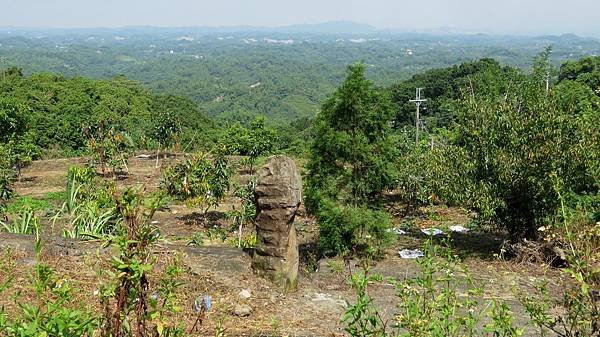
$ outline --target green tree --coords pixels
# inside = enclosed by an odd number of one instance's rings
[[[249,132],[250,144],[248,151],[248,157],[250,165],[250,171],[253,171],[253,167],[259,157],[270,153],[276,148],[277,132],[273,129],[265,125],[265,117],[258,117],[251,123]]]
[[[5,143],[11,140],[14,140],[25,132],[28,120],[27,117],[27,107],[20,101],[11,97],[0,97],[0,142]]]
[[[169,195],[183,201],[187,202],[189,206],[205,206],[204,214],[209,211],[210,207],[217,206],[225,196],[230,187],[230,179],[232,174],[232,170],[222,150],[218,149],[211,156],[207,153],[198,153],[195,155],[186,157],[183,161],[176,163],[165,170],[161,180],[161,188]]]
[[[170,111],[166,110],[162,110],[157,112],[153,122],[153,129],[152,138],[157,141],[158,145],[156,157],[156,166],[158,167],[161,146],[165,152],[164,154],[166,159],[167,149],[172,146],[178,133],[180,130],[180,124],[175,115]]]
[[[501,81],[494,82],[486,81],[487,77],[501,78],[514,71],[514,68],[501,66],[497,60],[485,58],[477,61],[468,62],[446,68],[431,69],[413,76],[407,80],[391,86],[389,90],[393,101],[399,107],[394,119],[394,128],[399,129],[407,126],[411,127],[415,125],[415,105],[410,100],[415,98],[415,88],[423,88],[423,96],[428,100],[421,110],[421,116],[427,123],[427,127],[439,127],[450,126],[456,119],[456,110],[453,103],[460,98],[464,88],[468,87],[478,91],[484,86],[494,84],[500,86],[506,85]],[[484,88],[489,91],[494,88]]]
[[[224,129],[219,141],[225,148],[228,155],[247,155],[251,146],[251,139],[249,130],[240,123],[236,122]]]
[[[227,153],[233,155],[240,155],[247,156],[246,160],[250,171],[253,171],[253,167],[257,159],[261,156],[269,155],[277,148],[278,138],[277,130],[267,125],[264,116],[257,116],[250,124],[249,128],[244,127],[241,123],[237,122],[228,127],[224,132],[219,143],[223,144]]]
[[[4,97],[0,96],[0,145],[2,148],[2,157],[3,164],[0,170],[4,172],[2,180],[2,185],[6,188],[12,177],[20,178],[21,169],[30,164],[33,159],[39,156],[41,151],[34,143],[34,134],[28,130],[29,126],[28,109],[27,105],[15,98],[11,97]],[[1,193],[7,196],[7,193]],[[17,172],[10,172],[12,170]]]
[[[361,64],[349,65],[347,78],[341,86],[325,103],[315,122],[315,137],[310,150],[306,188],[306,203],[309,210],[317,215],[321,228],[321,243],[326,252],[341,253],[345,250],[362,250],[361,238],[375,237],[385,242],[385,232],[366,225],[372,218],[381,218],[380,214],[370,216],[356,217],[357,209],[367,212],[378,208],[384,190],[393,185],[394,175],[393,159],[396,151],[393,146],[389,124],[394,110],[389,98],[374,87],[372,83],[365,78],[365,67]],[[329,230],[334,226],[351,226],[351,230]],[[347,221],[345,214],[353,220]],[[344,237],[339,237],[342,232],[346,233]],[[381,221],[383,227],[386,221]]]
[[[12,169],[10,159],[9,152],[7,147],[0,144],[0,216],[2,216],[6,209],[7,204],[14,194],[14,189],[13,191],[12,185],[15,179],[15,171]]]
[[[568,80],[576,81],[586,85],[592,89],[596,94],[600,96],[600,56],[590,56],[592,57],[587,57],[574,61],[567,61],[561,65],[559,75],[559,81]]]
[[[106,174],[106,165],[111,167],[114,176],[125,167],[127,171],[127,162],[130,150],[133,148],[133,142],[127,133],[118,130],[116,125],[109,120],[101,120],[96,123],[84,128],[84,133],[88,138],[88,150],[94,159],[101,167],[102,174]]]
[[[568,103],[577,87],[566,85],[559,87],[548,86],[548,76],[551,72],[548,60],[549,54],[547,50],[536,59],[534,72],[531,76],[517,75],[511,79],[512,87],[502,94],[469,95],[464,101],[458,121],[459,129],[458,145],[464,148],[474,164],[472,177],[475,186],[486,187],[490,202],[475,207],[484,217],[505,227],[516,237],[537,237],[537,227],[547,223],[549,217],[556,215],[559,203],[551,176],[555,175],[562,181],[569,192],[576,194],[596,194],[598,190],[597,165],[599,131],[592,121],[600,119],[600,114],[588,104],[582,113]]]

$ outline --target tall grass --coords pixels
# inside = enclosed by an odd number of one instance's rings
[[[7,223],[1,222],[0,223],[2,230],[9,233],[20,234],[39,234],[40,227],[39,220],[35,215],[33,209],[26,207],[21,210],[21,212],[19,215]]]
[[[99,238],[114,234],[117,226],[118,218],[115,206],[110,200],[109,186],[105,183],[96,179],[95,172],[86,167],[71,167],[69,170],[66,193],[67,197],[58,213],[52,218],[53,226],[61,219],[67,219],[61,230],[63,237],[74,238]]]

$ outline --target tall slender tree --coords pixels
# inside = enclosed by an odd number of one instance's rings
[[[343,236],[341,246],[352,249],[358,236],[372,236],[366,224],[348,219],[343,219],[346,215],[350,217],[378,208],[383,191],[392,185],[395,171],[393,166],[395,150],[391,140],[390,123],[394,110],[390,99],[365,78],[365,67],[361,64],[349,65],[347,78],[341,86],[325,103],[315,122],[315,138],[310,150],[306,188],[306,203],[309,210],[318,215],[321,225],[322,243],[337,241]],[[335,214],[340,221],[330,221],[329,216]],[[330,248],[339,253],[341,249],[340,244]],[[383,214],[378,214],[371,219],[380,219]],[[341,208],[337,210],[331,210],[332,205]],[[365,214],[365,220],[371,217]],[[350,225],[354,228],[342,228]]]

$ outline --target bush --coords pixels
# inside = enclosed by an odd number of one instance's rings
[[[598,178],[600,149],[599,143],[600,131],[596,125],[600,115],[596,96],[591,90],[575,83],[564,82],[554,87],[546,88],[547,74],[551,73],[547,50],[536,61],[533,75],[512,73],[505,79],[494,76],[485,76],[479,87],[501,89],[476,91],[471,87],[462,100],[456,102],[457,117],[451,145],[440,147],[430,151],[418,148],[401,158],[399,166],[400,185],[413,203],[425,203],[434,195],[447,202],[461,205],[477,210],[482,220],[493,222],[508,230],[513,237],[537,238],[537,228],[544,225],[555,213],[559,206],[557,195],[553,187],[551,176],[555,175],[563,181],[566,190],[576,195],[596,195],[600,186]],[[510,81],[510,87],[498,82]],[[577,104],[572,103],[575,98],[581,99]]]
[[[15,175],[13,170],[9,167],[3,165],[1,155],[2,157],[1,148],[0,149],[0,215],[1,217],[6,210],[9,200],[15,195],[12,185],[15,179]]]
[[[176,304],[175,292],[183,283],[178,280],[183,270],[176,260],[166,266],[164,277],[154,284],[149,278],[157,260],[151,250],[151,245],[159,239],[160,234],[158,229],[151,221],[156,211],[165,204],[161,194],[154,194],[146,198],[139,189],[128,188],[114,200],[120,219],[120,229],[114,241],[118,246],[120,252],[111,259],[111,269],[108,273],[110,281],[100,288],[100,297],[104,310],[101,328],[103,336],[183,336],[183,329],[181,323],[172,319],[172,315],[181,309]],[[156,290],[155,294],[150,293],[152,289]]]
[[[232,210],[226,213],[226,217],[233,220],[233,226],[237,228],[238,240],[238,246],[242,248],[243,229],[244,225],[253,223],[256,217],[256,211],[257,213],[254,191],[256,184],[256,180],[251,180],[244,186],[236,186],[234,190],[234,195],[240,199],[241,203],[239,208],[235,210],[235,206],[232,206]]]
[[[232,155],[240,155],[247,156],[254,158],[271,153],[277,146],[278,135],[276,130],[266,125],[264,117],[256,117],[250,124],[248,129],[238,122],[233,124],[226,129],[219,143],[224,145],[226,153]]]
[[[453,205],[467,205],[478,210],[483,219],[491,217],[496,206],[496,201],[490,195],[489,190],[490,186],[485,182],[478,182],[471,179],[475,172],[475,165],[463,148],[452,145],[447,145],[432,149],[419,147],[409,149],[405,155],[399,157],[397,162],[398,172],[398,186],[401,197],[413,209],[423,205],[441,201]]]
[[[30,164],[33,159],[38,156],[39,149],[27,141],[21,140],[17,141],[11,140],[6,143],[0,143],[0,216],[6,209],[7,202],[15,195],[12,184],[20,177],[21,169]]]
[[[103,174],[105,173],[106,165],[110,166],[114,175],[122,171],[123,167],[127,168],[127,163],[128,157],[134,146],[133,140],[126,132],[118,130],[117,126],[111,125],[111,121],[101,120],[100,121],[85,128],[84,133],[87,138],[87,148],[89,153],[93,159],[95,164],[99,165]]]
[[[186,202],[190,205],[202,206],[206,206],[205,213],[212,206],[217,206],[225,196],[230,187],[230,179],[232,170],[228,163],[227,159],[221,151],[217,151],[212,161],[207,153],[199,153],[195,155],[186,157],[185,160],[167,168],[164,172],[161,181],[161,188],[169,195]]]
[[[472,177],[476,183],[489,185],[490,197],[494,199],[495,206],[490,214],[492,219],[505,227],[516,236],[536,237],[536,227],[541,226],[558,208],[558,199],[552,186],[550,175],[557,174],[567,184],[568,189],[576,193],[596,190],[587,157],[593,148],[586,147],[585,135],[589,133],[589,128],[598,128],[590,124],[579,123],[576,118],[558,110],[551,93],[547,95],[542,89],[526,83],[522,87],[527,94],[517,93],[508,94],[507,98],[498,98],[487,101],[469,101],[461,122],[461,137],[459,141],[475,164]]]
[[[98,322],[92,313],[83,309],[72,309],[66,306],[74,303],[73,290],[67,282],[59,283],[49,266],[40,263],[36,265],[32,282],[38,298],[39,305],[28,303],[20,305],[21,311],[18,316],[4,322],[3,330],[10,336],[33,337],[43,336],[92,337]],[[0,309],[0,317],[4,313]]]
[[[373,257],[380,255],[383,249],[391,243],[392,238],[390,234],[387,230],[391,227],[391,222],[388,214],[384,211],[374,210],[365,207],[347,206],[341,206],[329,201],[324,201],[317,216],[320,227],[320,246],[324,253],[328,255],[345,254],[351,253]]]

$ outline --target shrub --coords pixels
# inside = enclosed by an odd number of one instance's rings
[[[102,286],[100,290],[101,303],[105,309],[101,327],[102,336],[181,336],[183,332],[182,328],[177,324],[173,324],[167,319],[168,315],[179,311],[173,303],[176,289],[182,284],[177,279],[183,270],[177,263],[169,264],[166,269],[166,276],[158,282],[156,296],[151,295],[152,285],[149,280],[149,276],[153,269],[156,261],[149,247],[159,239],[158,229],[150,222],[155,213],[163,204],[164,200],[159,193],[145,198],[140,190],[129,188],[120,195],[115,195],[115,203],[120,219],[121,228],[114,240],[119,249],[118,255],[114,256],[111,262],[112,266],[110,282]],[[161,301],[157,300],[159,296],[163,297]]]
[[[355,303],[349,304],[342,320],[346,325],[345,329],[352,337],[385,337],[389,335],[387,323],[373,304],[373,300],[369,295],[367,291],[368,283],[379,282],[383,279],[378,275],[368,275],[361,273],[352,274],[349,282],[351,286],[356,292],[357,297]]]
[[[73,309],[66,306],[75,304],[72,296],[73,290],[67,282],[59,283],[55,277],[51,268],[44,264],[38,263],[31,281],[37,296],[37,303],[44,303],[39,305],[28,303],[24,303],[19,306],[21,310],[16,317],[2,323],[2,313],[0,309],[0,327],[4,326],[4,331],[8,336],[35,337],[41,336],[92,337],[98,322],[94,315],[84,309]]]
[[[223,144],[227,153],[233,155],[242,155],[254,158],[271,153],[276,148],[277,142],[277,131],[265,124],[265,117],[256,117],[250,124],[249,128],[244,127],[238,122],[231,125],[224,131],[225,133],[219,143]]]
[[[152,125],[152,131],[150,135],[158,144],[157,157],[160,155],[160,149],[161,147],[166,151],[175,141],[181,130],[181,123],[177,117],[172,111],[166,110],[160,110],[151,117],[153,118]]]
[[[468,205],[479,210],[481,216],[485,219],[491,216],[497,206],[497,201],[490,196],[490,185],[485,182],[478,182],[471,179],[475,172],[475,165],[463,148],[451,144],[430,149],[421,147],[415,147],[408,149],[406,154],[399,157],[397,161],[398,173],[398,186],[403,200],[413,209],[422,205],[431,204],[438,200],[452,205]]]
[[[14,191],[12,185],[16,179],[16,174],[12,167],[7,147],[0,144],[0,216],[6,211],[6,207],[8,202],[14,195]]]
[[[105,174],[106,169],[106,165],[110,166],[114,175],[122,171],[123,167],[127,168],[127,160],[130,152],[134,147],[133,141],[126,132],[119,130],[107,120],[102,120],[83,129],[87,139],[87,148],[95,163],[101,167],[102,174]]]
[[[254,191],[256,184],[255,180],[251,180],[244,186],[236,186],[234,190],[234,195],[241,200],[240,208],[236,209],[234,205],[231,210],[226,213],[227,217],[233,220],[233,226],[237,228],[238,240],[238,247],[242,247],[243,229],[244,226],[253,223],[257,213]]]
[[[206,206],[205,213],[212,206],[217,206],[225,196],[230,186],[230,178],[232,171],[225,156],[219,151],[217,151],[212,161],[207,153],[199,153],[193,156],[189,156],[185,160],[166,169],[161,180],[161,188],[169,195],[186,202],[190,205]]]
[[[483,219],[492,221],[507,229],[514,237],[536,238],[538,229],[556,212],[559,205],[556,193],[552,186],[551,174],[555,174],[564,182],[566,190],[576,194],[598,193],[598,159],[600,148],[596,140],[600,138],[600,131],[592,120],[598,121],[600,110],[591,108],[594,104],[583,104],[584,110],[569,108],[565,97],[573,94],[564,91],[576,90],[567,85],[546,88],[547,75],[551,72],[547,50],[536,62],[533,75],[512,74],[508,79],[511,85],[502,92],[468,92],[459,104],[455,145],[459,147],[460,160],[455,162],[466,164],[457,167],[453,163],[452,152],[446,153],[444,161],[449,174],[434,190],[441,191],[454,184],[445,184],[453,179],[467,188],[455,190],[445,196],[450,201],[455,200],[478,211]],[[493,77],[486,80],[492,82],[501,80]]]
[[[351,253],[373,257],[380,255],[383,249],[390,244],[392,238],[390,234],[387,230],[392,226],[388,214],[383,211],[369,209],[365,207],[345,206],[336,205],[335,203],[325,200],[323,203],[317,216],[320,227],[320,246],[324,253],[328,255],[343,254]]]

